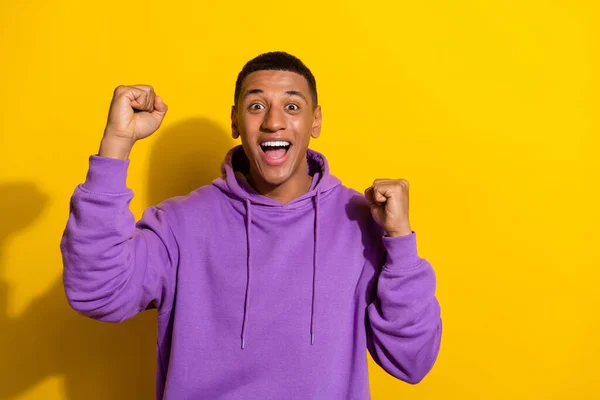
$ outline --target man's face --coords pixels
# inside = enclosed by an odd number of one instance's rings
[[[321,107],[314,107],[307,81],[302,75],[293,72],[264,70],[251,73],[243,80],[237,106],[232,107],[232,134],[235,139],[240,136],[245,153],[249,160],[253,179],[259,179],[270,186],[278,186],[293,178],[306,174],[306,154],[311,136],[315,138],[319,136],[321,125]]]

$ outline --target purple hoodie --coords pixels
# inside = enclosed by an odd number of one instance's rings
[[[221,178],[182,197],[173,198],[146,210],[137,225],[128,205],[134,193],[126,187],[127,161],[91,156],[86,181],[73,194],[69,219],[61,244],[64,266],[64,284],[70,305],[84,315],[101,321],[120,322],[150,308],[158,309],[157,372],[157,400],[206,399],[214,400],[293,399],[370,399],[366,349],[378,364],[397,379],[417,384],[433,366],[439,350],[441,331],[440,308],[435,296],[435,274],[429,262],[417,255],[415,233],[401,237],[386,237],[371,217],[364,195],[343,186],[330,172],[324,156],[309,149],[307,168],[314,181],[308,192],[285,205],[257,193],[245,180],[249,164],[240,145],[229,152],[223,164]]]

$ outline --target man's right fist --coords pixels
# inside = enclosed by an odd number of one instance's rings
[[[167,111],[167,106],[160,97],[155,94],[152,86],[142,85],[118,86],[115,90],[111,103],[106,127],[100,148],[99,155],[113,158],[126,159],[134,143],[138,140],[148,137],[158,129]]]

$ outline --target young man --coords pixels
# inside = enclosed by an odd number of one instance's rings
[[[248,62],[238,76],[231,116],[233,138],[240,137],[242,144],[228,152],[222,165],[222,177],[184,197],[173,198],[146,210],[137,225],[127,206],[134,194],[126,186],[128,156],[134,143],[158,130],[168,108],[149,86],[119,86],[115,91],[98,156],[92,154],[86,181],[74,191],[70,215],[61,244],[64,263],[64,284],[71,307],[83,314],[102,321],[123,321],[148,308],[158,308],[157,399],[341,399],[369,399],[366,348],[380,366],[398,379],[417,384],[433,366],[439,349],[441,333],[440,309],[435,296],[435,277],[431,265],[417,254],[415,233],[410,228],[408,213],[408,183],[404,180],[378,179],[363,195],[345,187],[330,173],[324,156],[307,148],[311,137],[319,137],[322,119],[314,76],[300,60],[284,52],[265,53]]]

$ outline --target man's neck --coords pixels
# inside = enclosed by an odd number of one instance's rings
[[[297,174],[280,185],[271,185],[259,179],[254,179],[252,171],[248,177],[248,181],[253,188],[260,194],[282,203],[285,204],[308,192],[312,184],[312,177],[306,172],[302,171],[302,174]]]

